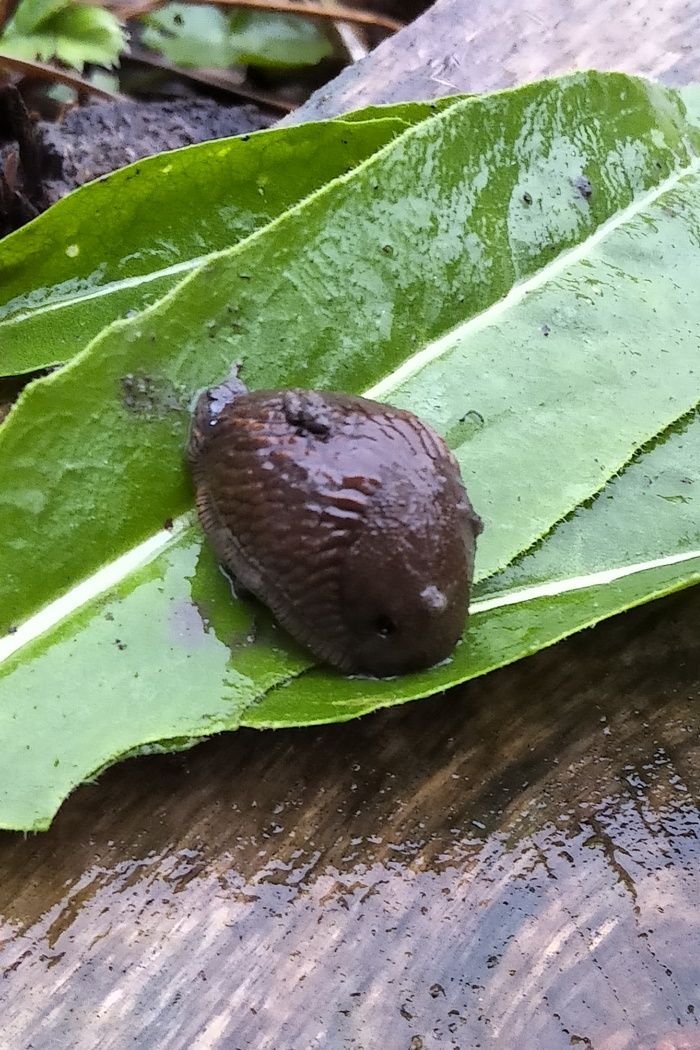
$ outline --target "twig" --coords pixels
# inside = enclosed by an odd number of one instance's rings
[[[214,0],[215,6],[229,6],[246,9],[300,15],[308,17],[323,18],[359,25],[372,25],[395,32],[403,27],[403,23],[384,15],[352,9],[336,3],[326,5],[316,2],[305,3],[294,0]],[[114,14],[120,19],[125,21],[151,12],[164,5],[169,0],[137,0],[132,4],[117,4],[112,9]],[[196,4],[210,4],[213,0],[188,0]]]
[[[159,55],[133,45],[124,59],[167,72],[191,81],[220,89],[245,100],[287,114],[296,109],[294,105],[273,96],[233,84],[226,79],[225,72],[208,71],[183,67],[171,63]]]
[[[361,35],[361,28],[336,20],[332,23],[342,45],[352,63],[356,62],[368,55],[369,50]],[[326,10],[334,5],[332,0],[318,0]]]
[[[125,101],[124,96],[104,89],[79,76],[40,62],[16,58],[3,54],[0,50],[0,67],[26,76],[48,81],[61,83],[76,90],[80,95],[91,94],[96,97],[111,101]]]

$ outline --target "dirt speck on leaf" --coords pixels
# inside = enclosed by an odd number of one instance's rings
[[[141,372],[125,374],[120,380],[122,391],[122,403],[127,410],[137,416],[149,418],[160,418],[172,411],[180,411],[184,406],[183,399],[173,385],[168,380]]]
[[[587,200],[591,198],[593,191],[592,185],[589,179],[584,175],[580,175],[573,180],[574,187],[581,197]]]

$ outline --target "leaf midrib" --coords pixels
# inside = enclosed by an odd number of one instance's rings
[[[7,304],[7,316],[3,318],[0,313],[0,329],[23,323],[30,319],[110,296],[129,289],[155,282],[160,279],[181,274],[188,274],[225,253],[223,250],[184,260],[166,267],[143,274],[116,280],[94,289],[67,297],[54,299],[32,309],[23,309],[16,313],[11,313],[12,302]]]

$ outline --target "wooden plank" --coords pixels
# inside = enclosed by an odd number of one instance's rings
[[[427,14],[379,46],[369,57],[347,68],[328,86],[322,88],[283,123],[331,117],[369,104],[438,97],[455,93],[492,91],[577,69],[617,70],[683,85],[697,78],[700,47],[700,4],[695,0],[661,0],[653,5],[643,0],[524,0],[515,4],[497,0],[439,0]]]
[[[555,1050],[577,1044],[604,1050],[635,1048],[667,1030],[697,1039],[700,848],[697,629],[700,589],[608,622],[546,653],[444,696],[332,728],[223,736],[184,755],[133,760],[76,792],[45,836],[2,838],[2,1045],[11,1048],[253,1048],[261,1050],[487,1047]],[[658,1044],[664,1047],[699,1046],[699,1041]]]
[[[222,736],[185,754],[129,761],[74,793],[49,833],[31,838],[0,833],[0,1045],[9,1050],[237,1050],[473,1050],[563,1050],[577,1045],[602,1050],[696,1050],[700,1047],[698,957],[700,917],[700,663],[697,643],[700,588],[608,622],[536,657],[445,695],[334,728]],[[700,5],[665,4],[644,12],[638,2],[529,4],[507,12],[495,3],[442,0],[429,15],[325,91],[330,108],[422,94],[440,66],[461,70],[455,89],[479,89],[579,64],[689,74]],[[459,66],[449,65],[469,16],[476,42]]]

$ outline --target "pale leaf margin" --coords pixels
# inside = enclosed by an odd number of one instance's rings
[[[64,595],[50,603],[11,633],[0,639],[0,664],[95,599],[112,590],[132,573],[146,566],[193,525],[193,514],[187,514],[174,521],[172,528],[158,533],[84,580]],[[556,598],[576,591],[605,586],[631,576],[657,569],[671,567],[700,558],[700,549],[677,554],[541,584],[480,599],[470,604],[470,617],[513,605],[520,605],[546,597]]]
[[[628,577],[656,569],[669,567],[700,558],[700,550],[693,550],[686,552],[662,557],[630,565],[616,567],[562,580],[552,581],[478,600],[470,605],[470,614],[475,615],[511,605],[527,603],[545,597],[555,598],[561,595],[580,590],[608,585]]]
[[[454,688],[520,661],[619,614],[700,584],[700,557],[681,562],[687,569],[679,573],[675,562],[642,570],[637,566],[623,567],[621,576],[607,585],[595,584],[587,586],[585,577],[573,578],[569,581],[560,581],[561,585],[575,584],[555,597],[530,594],[525,602],[518,604],[505,603],[481,613],[474,612],[467,638],[473,647],[477,647],[483,630],[488,630],[494,616],[498,618],[500,627],[509,632],[523,629],[517,620],[523,608],[528,608],[532,620],[527,642],[513,646],[511,651],[496,658],[473,659],[469,669],[442,686],[444,690]],[[429,684],[423,674],[408,695],[389,698],[381,690],[381,680],[341,678],[330,702],[326,697],[318,706],[308,700],[308,694],[327,690],[327,681],[319,668],[311,668],[271,688],[260,701],[251,705],[241,718],[239,728],[270,729],[306,727],[343,722],[390,707],[430,697],[437,692],[434,681]],[[571,614],[565,626],[548,624],[547,613],[566,614],[567,607],[575,604],[577,619]],[[289,717],[289,707],[304,695],[304,718]],[[643,591],[635,590],[635,582],[641,574],[646,578]],[[484,624],[480,624],[481,615],[488,617]],[[581,601],[585,602],[585,615],[582,611]],[[315,691],[316,684],[326,687]]]

